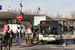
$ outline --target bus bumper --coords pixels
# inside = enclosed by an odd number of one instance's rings
[[[43,38],[39,40],[44,41],[49,41],[47,42],[54,41],[59,41],[61,39],[53,38]]]

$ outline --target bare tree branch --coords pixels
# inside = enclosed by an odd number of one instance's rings
[[[71,11],[71,17],[75,17],[75,11]]]
[[[58,12],[57,15],[55,18],[59,18],[63,16],[62,15],[61,16]]]

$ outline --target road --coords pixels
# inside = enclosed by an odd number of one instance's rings
[[[51,41],[50,43],[44,44],[39,43],[39,44],[29,47],[25,47],[13,49],[11,50],[75,50],[75,48],[71,46],[65,47],[61,46],[63,45],[58,45],[54,43],[54,45]]]
[[[44,44],[41,43],[41,42],[35,45],[29,47],[25,47],[15,48],[10,49],[13,50],[75,50],[75,41],[73,40],[73,36],[71,35],[67,35],[66,38],[67,36],[66,40],[67,39],[66,41],[71,43],[66,46],[68,47],[63,47],[63,44],[65,39],[65,35],[63,33],[62,38],[63,39],[62,42],[58,45],[57,46],[57,42],[51,42]]]
[[[71,47],[69,48],[70,47],[65,47],[54,45],[55,46],[49,45],[37,45],[32,47],[26,48],[24,49],[29,50],[72,50],[75,49]]]
[[[68,44],[67,47],[63,47],[64,40],[64,36],[62,36],[63,38],[62,42],[58,45],[57,46],[57,42],[49,42],[45,44],[42,44],[41,42],[35,45],[29,47],[25,47],[10,49],[13,50],[75,50],[75,41],[73,40],[71,35],[66,36],[68,37],[66,41],[71,43],[72,44]]]

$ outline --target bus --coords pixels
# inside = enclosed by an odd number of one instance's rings
[[[41,43],[49,42],[56,41],[60,43],[62,39],[61,27],[61,23],[60,25],[59,21],[55,20],[43,20],[45,21],[40,21],[39,30],[39,41],[43,42]]]

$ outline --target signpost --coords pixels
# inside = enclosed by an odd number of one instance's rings
[[[2,5],[0,5],[0,10],[2,10]]]
[[[22,20],[22,15],[20,14],[17,15],[17,20]]]
[[[22,19],[22,15],[20,14],[17,15],[17,21],[18,19],[20,23]],[[21,25],[20,27],[19,38],[19,46],[20,44],[20,37],[21,29]]]
[[[20,5],[21,9],[20,14],[17,15],[17,21],[18,19],[20,23],[23,17],[21,16],[23,16],[22,9],[23,5],[22,7],[22,0],[21,1]],[[22,32],[20,31],[19,35],[19,46],[20,44],[20,33]],[[21,29],[21,25],[20,28],[21,31]]]

